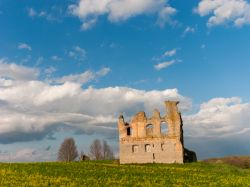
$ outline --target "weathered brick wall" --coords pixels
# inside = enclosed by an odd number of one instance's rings
[[[120,162],[121,164],[130,163],[183,163],[183,160],[182,147],[181,143],[173,139],[157,140],[151,139],[153,140],[138,141],[126,142],[120,143]],[[136,145],[137,149],[135,151],[134,148]]]

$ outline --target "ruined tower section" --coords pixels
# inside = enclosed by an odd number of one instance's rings
[[[118,124],[119,134],[120,156],[120,164],[133,163],[184,163],[184,155],[183,134],[181,114],[178,110],[178,102],[172,101],[165,101],[166,109],[166,115],[161,117],[159,110],[154,110],[152,117],[147,118],[145,112],[140,112],[135,115],[132,119],[130,123],[125,122],[122,114],[119,118]]]

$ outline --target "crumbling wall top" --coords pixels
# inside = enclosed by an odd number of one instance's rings
[[[166,110],[166,114],[162,118],[160,114],[160,113],[156,108],[153,112],[152,117],[147,118],[146,114],[142,111],[137,113],[132,119],[130,123],[125,123],[122,114],[119,118],[119,126],[120,138],[131,139],[136,138],[136,139],[140,138],[155,137],[155,138],[164,137],[168,136],[172,138],[175,137],[179,138],[182,137],[182,122],[180,113],[177,106],[179,102],[177,101],[165,101]],[[163,132],[162,133],[164,126],[168,131],[167,133]]]

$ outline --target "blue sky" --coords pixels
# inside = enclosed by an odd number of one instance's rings
[[[0,0],[0,108],[1,112],[0,129],[0,157],[3,161],[14,160],[40,160],[45,151],[47,156],[44,160],[54,159],[60,143],[65,137],[72,136],[76,139],[79,148],[87,152],[89,144],[96,137],[107,139],[114,147],[116,152],[118,148],[117,141],[116,120],[119,113],[124,113],[128,121],[137,110],[145,110],[149,116],[153,108],[160,108],[164,115],[163,101],[169,99],[177,99],[181,101],[180,108],[183,114],[186,142],[186,146],[195,150],[200,158],[238,154],[249,154],[250,147],[245,145],[249,140],[250,99],[249,95],[250,89],[248,82],[250,75],[250,38],[249,34],[250,16],[250,2],[246,0],[192,0],[184,2],[180,0],[148,0],[128,1],[108,0],[100,2],[96,0],[34,1],[14,1]]]

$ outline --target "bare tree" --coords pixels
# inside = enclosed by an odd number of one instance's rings
[[[111,148],[105,140],[103,140],[103,159],[106,160],[110,160],[114,159],[114,154]]]
[[[109,160],[114,158],[114,156],[113,152],[111,148],[105,140],[103,140],[102,144],[101,141],[99,139],[95,139],[91,145],[90,148],[90,154],[93,159],[98,160]]]
[[[61,145],[61,146],[58,152],[58,159],[59,161],[63,161],[68,162],[73,161],[77,158],[78,154],[74,139],[72,138],[66,138]]]
[[[96,160],[102,160],[103,158],[102,150],[102,146],[100,141],[99,139],[95,139],[91,145],[90,146],[90,155]]]

